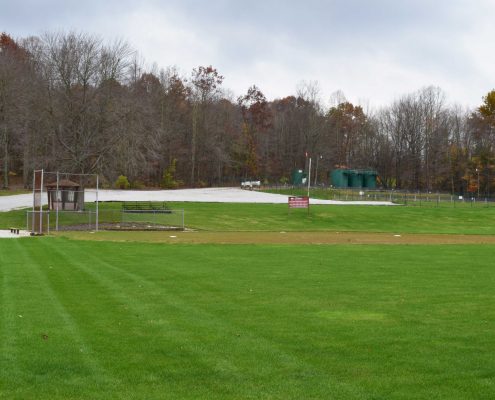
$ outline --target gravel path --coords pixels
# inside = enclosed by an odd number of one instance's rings
[[[214,202],[237,203],[258,203],[287,204],[287,200],[288,196],[284,195],[267,193],[236,188],[206,188],[200,189],[159,190],[155,191],[113,190],[99,190],[99,201],[158,201],[181,202]],[[22,194],[11,196],[0,196],[0,211],[9,211],[15,209],[32,207],[33,194]],[[364,201],[336,201],[330,200],[310,199],[310,204],[353,205],[394,205],[390,202]],[[86,201],[95,201],[95,191],[87,190],[85,194]],[[44,205],[48,202],[45,194],[43,201]]]

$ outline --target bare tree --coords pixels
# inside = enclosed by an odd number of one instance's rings
[[[23,120],[29,114],[28,109],[31,78],[31,71],[29,67],[29,62],[28,53],[9,36],[1,33],[0,38],[0,144],[2,163],[3,181],[2,185],[5,189],[9,187],[9,176],[11,169],[22,150],[22,130],[24,129]],[[16,152],[17,157],[13,157]]]
[[[219,87],[222,83],[224,78],[216,69],[211,66],[206,67],[200,66],[196,69],[193,69],[191,81],[192,85],[192,101],[193,105],[192,118],[191,153],[191,175],[190,180],[193,187],[196,180],[197,168],[198,141],[201,148],[208,133],[208,127],[207,123],[208,115],[208,109],[219,93]]]
[[[104,46],[98,37],[70,32],[71,33],[46,34],[42,37],[43,49],[42,53],[46,85],[47,113],[53,131],[62,148],[66,167],[79,172],[91,172],[97,168],[103,156],[108,153],[115,143],[115,137],[107,135],[109,126],[113,123],[111,116],[114,90],[129,64],[132,53],[127,44],[118,41],[111,46]]]

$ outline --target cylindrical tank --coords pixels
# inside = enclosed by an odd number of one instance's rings
[[[352,169],[350,176],[350,184],[349,186],[353,188],[362,188],[363,186],[363,174],[357,171],[353,170]]]
[[[294,169],[292,172],[291,179],[291,183],[296,186],[298,186],[303,185],[307,183],[307,176],[306,172],[302,169]]]
[[[376,181],[377,173],[374,171],[366,171],[363,175],[364,188],[365,187],[368,189],[375,189],[376,187]]]
[[[330,179],[332,186],[339,188],[345,188],[349,187],[349,172],[348,170],[340,169],[336,169],[330,172]]]

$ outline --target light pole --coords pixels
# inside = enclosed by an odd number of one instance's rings
[[[311,172],[311,157],[309,157],[309,162],[308,175],[309,173],[308,178],[308,185],[307,189],[308,197],[309,199],[310,193],[310,188]]]
[[[476,168],[477,176],[477,196],[479,200],[480,194],[480,183],[479,172],[480,172],[478,168]]]

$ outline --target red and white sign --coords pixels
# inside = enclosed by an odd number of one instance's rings
[[[309,197],[304,196],[302,197],[288,197],[288,204],[289,208],[309,208]]]

